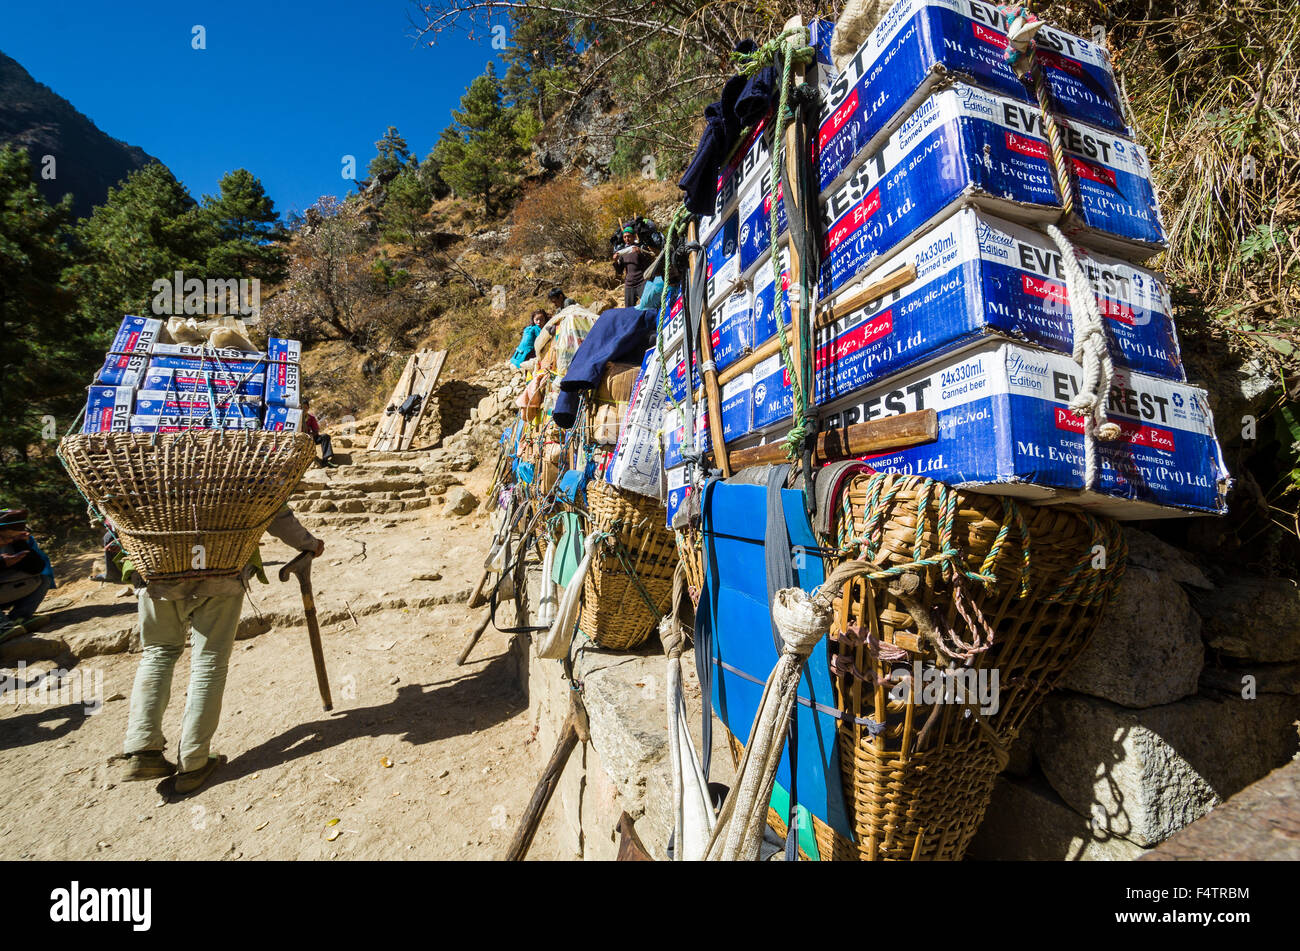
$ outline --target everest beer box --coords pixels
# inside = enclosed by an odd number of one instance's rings
[[[714,215],[701,215],[698,231],[699,240],[705,244],[713,237],[735,209],[743,186],[753,176],[755,169],[766,156],[770,164],[770,154],[765,140],[766,122],[764,118],[737,151],[736,157],[720,171],[717,181]]]
[[[738,239],[738,214],[734,211],[727,216],[723,224],[705,246],[706,260],[706,306],[711,309],[715,308],[727,294],[731,293],[734,285],[740,278]]]
[[[999,334],[1065,353],[1073,353],[1073,319],[1059,251],[1046,235],[967,209],[958,211],[876,269],[874,274],[886,274],[913,264],[918,277],[884,297],[868,303],[817,332],[815,360],[818,403],[832,402],[986,334]],[[1096,296],[1104,322],[1108,346],[1116,365],[1181,382],[1185,377],[1167,287],[1157,274],[1117,259],[1086,252],[1078,258]]]
[[[162,330],[162,320],[128,315],[123,318],[108,353],[115,354],[151,353]]]
[[[748,434],[752,429],[752,373],[744,373],[727,382],[721,389],[721,402],[720,415],[724,442],[730,443]]]
[[[726,298],[717,314],[713,317],[712,344],[713,357],[718,370],[722,370],[738,360],[753,347],[753,323],[750,293],[744,287]]]
[[[901,0],[888,10],[865,42],[822,96],[818,145],[821,191],[826,192],[850,167],[859,154],[876,150],[888,134],[940,84],[956,78],[1032,104],[1037,100],[1005,60],[1007,20],[995,6],[975,0]],[[1036,33],[1037,61],[1042,66],[1055,108],[1066,116],[1121,134],[1128,131],[1121,114],[1115,80],[1107,51],[1096,44],[1045,25]]]
[[[134,389],[130,386],[93,386],[89,388],[82,433],[125,432],[129,430],[131,413],[134,397]]]
[[[155,367],[151,365],[144,374],[140,384],[142,390],[185,393],[207,393],[209,385],[218,394],[234,394],[262,399],[265,391],[265,373],[259,366],[246,374],[217,370],[192,370]]]
[[[140,390],[135,397],[133,415],[135,419],[147,417],[178,417],[199,421],[213,418],[215,405],[215,415],[224,418],[252,419],[260,422],[261,411],[259,399],[226,394],[211,401],[206,393],[174,393]]]
[[[138,416],[132,416],[129,432],[134,433],[176,433],[219,428],[223,430],[255,430],[259,428],[259,419],[232,415],[222,418],[220,427],[208,424],[202,419],[178,415],[170,416]]]
[[[684,296],[677,287],[670,287],[669,292],[669,304],[662,333],[664,350],[672,350],[682,341],[685,329]]]
[[[777,335],[776,297],[775,292],[776,279],[770,255],[766,255],[753,276],[752,305],[754,331],[753,335],[754,347],[758,346]],[[791,315],[789,304],[790,272],[790,255],[788,243],[783,243],[780,248],[781,285],[782,289],[782,312],[785,324],[789,327]]]
[[[969,204],[1013,221],[1040,222],[1057,218],[1059,211],[1048,144],[1042,134],[1042,117],[1036,108],[959,83],[932,95],[900,126],[881,150],[863,162],[822,203],[827,226],[821,278],[823,295],[833,293],[862,271],[875,269],[878,257],[944,217],[953,204]],[[1062,136],[1079,184],[1079,199],[1069,229],[1097,247],[1141,260],[1163,246],[1164,234],[1144,152],[1132,141],[1078,125],[1061,125]]]
[[[265,379],[265,401],[269,404],[298,408],[300,400],[300,366],[295,362],[275,362],[266,364]]]
[[[778,237],[787,233],[788,223],[783,197],[783,183],[778,181],[774,194],[771,184],[771,169],[769,164],[755,174],[740,199],[738,212],[740,225],[738,235],[740,251],[739,266],[742,277],[748,278],[771,247],[771,217],[772,201],[777,201],[777,219]]]
[[[1068,407],[1078,390],[1081,372],[1069,356],[1004,342],[983,342],[859,394],[822,415],[823,428],[834,428],[880,417],[933,408],[938,414],[938,438],[935,442],[865,459],[876,469],[925,476],[958,487],[1035,500],[1056,499],[1121,519],[1163,518],[1191,512],[1224,513],[1229,482],[1204,390],[1117,369],[1107,400],[1108,418],[1122,429],[1117,441],[1097,443],[1098,489],[1084,492],[1085,452],[1082,421]]]
[[[664,443],[663,462],[665,469],[681,465],[683,461],[682,450],[685,437],[685,428],[682,422],[682,411],[675,408],[667,411],[664,417]],[[695,426],[694,445],[696,449],[707,452],[711,447],[711,443],[707,420],[707,409],[703,402],[695,402]]]
[[[129,388],[137,386],[150,365],[150,356],[144,352],[122,353],[110,351],[106,356],[105,361],[96,375],[95,381],[100,384],[115,386],[125,386]]]
[[[686,357],[683,349],[679,347],[669,352],[667,365],[669,369],[668,387],[675,402],[680,403],[685,399],[686,389]],[[697,390],[701,385],[700,369],[698,360],[693,360],[692,364],[691,381],[692,391]]]
[[[686,482],[686,466],[677,466],[666,471],[666,524],[668,528],[673,528],[673,519],[691,491]]]
[[[776,354],[758,363],[751,372],[752,383],[751,410],[752,430],[761,431],[793,418],[793,398],[789,375],[785,368],[780,354]]]
[[[267,406],[265,412],[263,429],[273,431],[299,432],[303,431],[303,417],[302,410],[281,406]]]

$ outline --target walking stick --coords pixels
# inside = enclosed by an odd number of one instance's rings
[[[280,569],[279,578],[281,582],[286,582],[291,574],[297,575],[302,595],[306,620],[318,687],[325,712],[332,710],[332,699],[324,659],[310,576],[311,563],[314,556],[311,551],[304,551]]]
[[[571,704],[554,751],[533,794],[507,851],[503,857],[505,861],[523,861],[529,850],[542,817],[558,783],[570,755],[579,741],[586,743],[589,735],[587,713],[577,691],[570,691]]]

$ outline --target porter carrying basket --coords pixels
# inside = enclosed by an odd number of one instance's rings
[[[1125,568],[1126,545],[1115,521],[1062,507],[1028,507],[1008,498],[960,491],[922,477],[879,474],[855,476],[839,501],[836,538],[825,540],[827,550],[835,551],[827,570],[852,557],[870,562],[871,572],[846,583],[837,598],[828,646],[831,675],[840,716],[837,732],[845,804],[855,839],[851,840],[814,818],[812,827],[821,859],[960,860],[984,816],[997,775],[1007,766],[1010,746],[1027,719],[1084,650]],[[784,836],[784,817],[770,810],[769,822]]]
[[[255,554],[261,536],[296,487],[315,455],[315,442],[309,434],[268,431],[222,431],[197,429],[173,434],[96,433],[65,436],[59,455],[80,491],[95,508],[113,521],[117,536],[141,576],[147,581],[237,575]]]
[[[605,533],[595,551],[583,590],[583,602],[578,627],[603,649],[628,650],[645,642],[669,607],[673,577],[678,558],[674,534],[665,526],[663,510],[657,499],[618,489],[596,478],[586,486],[591,530]]]

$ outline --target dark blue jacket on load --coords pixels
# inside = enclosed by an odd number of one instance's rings
[[[595,388],[603,377],[607,364],[614,362],[641,364],[656,327],[657,311],[653,309],[617,308],[604,311],[592,326],[570,363],[566,376],[562,379],[552,415],[558,426],[567,429],[575,423],[579,395]]]
[[[715,213],[717,181],[720,168],[744,128],[758,122],[769,110],[780,80],[775,67],[764,67],[750,77],[738,76],[731,78],[724,86],[720,100],[709,105],[704,111],[706,125],[693,159],[678,185],[685,192],[684,205],[692,214],[711,214]],[[742,53],[753,52],[757,48],[753,41],[747,40],[737,45],[736,51]]]

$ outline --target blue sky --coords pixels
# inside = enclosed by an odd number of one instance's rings
[[[196,198],[215,192],[221,175],[242,166],[259,176],[282,214],[307,208],[322,194],[341,195],[355,186],[341,177],[343,155],[355,155],[359,179],[387,125],[396,125],[418,157],[427,154],[471,81],[494,54],[485,21],[473,42],[462,32],[444,35],[436,47],[415,44],[410,19],[418,10],[406,0],[273,0],[76,2],[0,0],[0,50],[20,62],[34,78],[65,98],[107,134],[137,146],[166,163]],[[192,49],[194,25],[206,29],[206,50]]]

